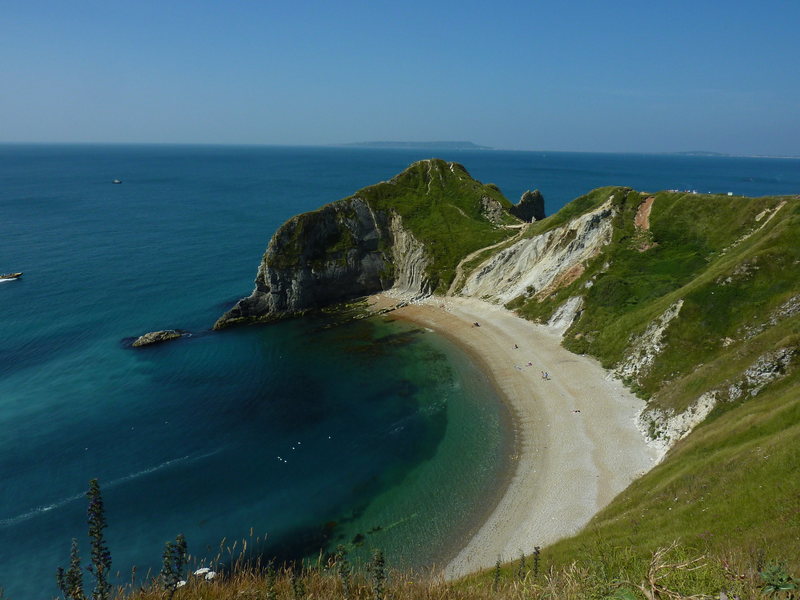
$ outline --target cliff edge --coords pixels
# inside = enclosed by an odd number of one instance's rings
[[[391,289],[410,298],[428,295],[438,290],[446,290],[453,276],[456,264],[465,254],[512,236],[516,231],[508,226],[520,223],[509,211],[511,204],[495,186],[485,185],[473,179],[462,165],[435,159],[416,162],[391,180],[362,189],[352,196],[292,218],[280,227],[273,236],[259,266],[253,292],[219,318],[213,329],[220,329],[240,323],[275,320],[300,314],[309,310]]]

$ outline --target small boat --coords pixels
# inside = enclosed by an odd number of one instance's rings
[[[111,182],[114,184],[121,184],[122,182],[122,181],[118,179],[115,179]]]
[[[23,274],[22,272],[18,272],[16,273],[12,273],[4,274],[0,275],[0,279],[16,279],[22,276]]]

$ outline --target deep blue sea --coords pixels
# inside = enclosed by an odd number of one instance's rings
[[[289,560],[343,544],[365,557],[372,548],[384,548],[391,565],[419,567],[448,558],[496,499],[507,471],[511,440],[507,417],[488,380],[459,349],[430,332],[383,317],[330,328],[322,317],[211,333],[213,321],[239,297],[249,294],[260,258],[272,233],[288,217],[346,196],[367,185],[388,179],[431,151],[269,147],[0,145],[0,272],[24,271],[22,279],[0,283],[0,584],[12,600],[55,596],[55,567],[67,565],[71,538],[78,538],[87,558],[84,493],[91,478],[99,478],[106,505],[109,544],[120,584],[159,566],[164,543],[183,532],[195,559],[217,565],[252,535],[256,552]],[[541,189],[549,214],[592,188],[615,184],[651,191],[674,188],[751,195],[800,193],[800,160],[707,157],[486,151],[445,151],[438,156],[464,164],[474,178],[497,184],[513,202],[527,189]],[[128,347],[129,338],[164,327],[192,331],[191,337],[137,351]]]

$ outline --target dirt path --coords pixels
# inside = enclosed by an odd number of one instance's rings
[[[650,196],[643,201],[638,208],[634,219],[634,223],[636,227],[646,231],[650,230],[649,218],[655,198],[654,196]]]

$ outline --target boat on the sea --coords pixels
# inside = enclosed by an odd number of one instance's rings
[[[15,272],[17,273],[12,273],[4,274],[0,275],[0,280],[7,279],[16,279],[22,276],[24,274],[21,272]]]
[[[114,184],[121,184],[122,182],[122,181],[118,179],[115,179],[111,182]]]

